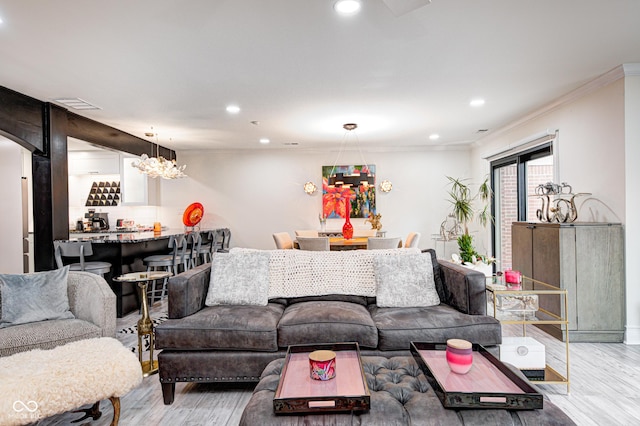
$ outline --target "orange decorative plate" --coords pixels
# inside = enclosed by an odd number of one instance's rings
[[[204,211],[203,204],[196,202],[189,205],[185,210],[183,216],[183,222],[185,226],[194,226],[198,224],[201,220],[203,216]]]

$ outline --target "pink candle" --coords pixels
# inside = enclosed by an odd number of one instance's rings
[[[471,369],[473,361],[472,344],[466,340],[456,339],[447,339],[446,355],[446,359],[450,368],[454,373],[461,374],[466,374]]]

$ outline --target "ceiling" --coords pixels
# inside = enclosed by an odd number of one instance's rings
[[[409,12],[396,14],[381,0],[362,0],[362,11],[353,17],[338,16],[333,9],[333,0],[110,0],[0,0],[0,84],[43,101],[76,96],[102,109],[75,112],[144,138],[144,132],[156,132],[160,143],[175,150],[336,148],[344,137],[343,122],[358,122],[357,136],[362,147],[415,147],[472,143],[486,134],[552,101],[621,64],[640,62],[640,0],[437,0]],[[237,115],[227,113],[224,107],[234,103],[242,109]],[[485,98],[485,106],[472,108],[469,104],[474,98]],[[259,138],[270,138],[268,146],[258,143]],[[428,138],[434,133],[441,135],[435,142]]]

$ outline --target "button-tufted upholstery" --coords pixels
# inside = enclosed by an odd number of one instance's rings
[[[337,426],[368,425],[374,426],[409,425],[574,425],[573,421],[556,406],[548,400],[544,400],[544,410],[507,410],[497,409],[459,410],[445,409],[431,388],[427,380],[412,357],[362,357],[364,369],[371,395],[369,412],[361,414],[318,414],[302,416],[275,416],[273,408],[273,401],[284,359],[275,360],[266,367],[242,416],[240,424],[244,426],[299,425],[333,425]]]

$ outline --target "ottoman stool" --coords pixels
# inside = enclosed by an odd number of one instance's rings
[[[114,409],[114,418],[111,424],[118,425],[120,410],[119,398],[140,384],[142,377],[141,367],[135,355],[114,338],[95,338],[77,341],[48,350],[34,350],[0,358],[0,425],[17,425],[33,423],[42,418],[72,410],[89,403],[96,403],[85,417],[92,416],[96,419],[100,416],[99,402],[104,399],[110,399]]]
[[[575,423],[555,405],[545,398],[544,409],[536,410],[470,409],[458,410],[445,409],[431,388],[426,378],[412,357],[397,357],[391,358],[362,356],[362,361],[370,392],[370,411],[362,414],[314,414],[301,416],[291,415],[274,415],[273,399],[279,380],[279,375],[284,364],[284,359],[273,361],[266,367],[254,392],[242,415],[240,422],[241,426],[302,425],[308,426],[321,425],[349,426],[354,425],[489,425],[574,425]]]

